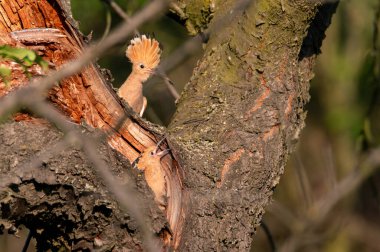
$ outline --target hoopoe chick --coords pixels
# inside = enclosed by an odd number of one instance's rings
[[[126,51],[126,55],[132,63],[132,71],[128,78],[118,90],[118,95],[122,98],[132,107],[134,111],[142,116],[144,112],[147,105],[147,101],[143,94],[143,84],[153,73],[153,72],[158,65],[160,60],[161,51],[159,47],[159,43],[153,38],[149,38],[145,35],[140,36],[142,37],[137,37],[131,40],[131,42]]]
[[[137,169],[144,171],[145,179],[149,187],[151,188],[155,195],[155,201],[159,206],[161,210],[164,210],[166,205],[166,184],[165,175],[161,163],[161,158],[166,155],[170,151],[168,149],[158,152],[159,144],[160,146],[161,140],[156,146],[152,146],[145,149],[140,158],[137,164]]]

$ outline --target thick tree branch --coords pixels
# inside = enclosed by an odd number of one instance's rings
[[[50,152],[62,138],[62,134],[47,124],[39,122],[33,123],[14,123],[4,123],[0,128],[0,140],[6,148],[0,148],[0,173],[9,175],[1,178],[3,182],[6,177],[11,177],[13,184],[8,188],[1,187],[1,193],[0,230],[3,232],[21,224],[29,227],[37,241],[38,250],[44,251],[53,248],[65,247],[71,250],[78,251],[100,249],[104,251],[114,250],[119,252],[124,248],[139,250],[144,246],[141,242],[143,237],[137,222],[121,209],[108,188],[107,183],[103,183],[105,176],[99,176],[93,168],[87,154],[74,145],[68,146],[56,154],[47,158],[46,153]],[[166,225],[165,217],[154,203],[153,198],[142,176],[135,169],[131,169],[128,161],[102,141],[97,146],[97,154],[107,160],[108,164],[119,183],[129,184],[133,181],[137,181],[135,195],[142,203],[133,202],[146,214],[144,220],[148,223],[152,221],[153,232],[159,234]],[[85,130],[82,136],[87,138],[102,137],[99,132]],[[31,167],[29,162],[38,156],[44,157],[41,164]],[[20,166],[24,166],[24,170],[16,170]],[[124,186],[118,189],[123,190]]]
[[[310,26],[316,18],[326,24],[323,29],[313,30],[322,38],[335,8],[320,13],[320,4],[308,1],[259,0],[250,4],[247,10],[237,9],[235,14],[230,12],[236,1],[228,1],[217,7],[218,11],[210,25],[211,33],[204,57],[199,63],[179,102],[176,113],[169,128],[171,142],[186,171],[185,183],[191,192],[192,212],[187,220],[189,226],[197,227],[196,235],[186,228],[182,238],[186,241],[181,248],[185,251],[194,250],[193,244],[197,244],[196,250],[207,251],[214,249],[243,251],[249,249],[252,239],[250,235],[259,224],[265,208],[270,201],[273,190],[278,183],[287,157],[294,147],[304,123],[305,113],[303,108],[309,97],[308,91],[316,50],[299,59],[300,50],[306,51],[309,45],[304,43]],[[223,29],[213,33],[213,27],[218,26],[221,18]]]

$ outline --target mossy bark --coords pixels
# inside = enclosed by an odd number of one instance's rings
[[[237,1],[227,1],[220,6],[209,28],[211,32],[210,39],[206,47],[204,56],[197,66],[179,101],[177,110],[169,127],[170,139],[185,171],[185,184],[191,193],[191,212],[187,219],[187,227],[183,236],[182,251],[214,251],[248,251],[255,228],[259,225],[265,208],[270,201],[273,190],[278,183],[283,172],[287,157],[294,148],[303,127],[306,114],[304,107],[309,98],[308,89],[315,57],[337,4],[319,4],[309,1],[258,0],[248,4],[247,9],[236,8]]]

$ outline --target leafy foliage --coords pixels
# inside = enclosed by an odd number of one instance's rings
[[[5,66],[4,65],[0,65],[0,76],[3,81],[3,82],[7,84],[9,82],[9,78],[11,73],[11,70]]]
[[[19,64],[23,69],[25,74],[30,77],[28,70],[32,65],[37,64],[42,67],[43,70],[46,70],[48,67],[48,63],[45,61],[38,55],[33,51],[28,49],[12,47],[8,45],[0,46],[0,59],[8,59],[13,61]],[[3,65],[0,65],[0,76],[6,84],[11,73],[10,69]]]

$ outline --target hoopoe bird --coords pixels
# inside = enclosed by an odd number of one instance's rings
[[[164,138],[158,142],[156,146],[151,146],[144,150],[137,164],[137,168],[142,171],[144,171],[145,179],[148,185],[154,193],[155,197],[155,201],[158,205],[161,210],[164,210],[166,205],[166,198],[165,196],[167,193],[165,174],[161,165],[161,160],[165,155],[169,153],[170,149],[166,149],[159,152],[159,147],[162,142],[165,138]]]
[[[151,76],[158,65],[160,61],[161,52],[158,41],[152,38],[147,37],[146,35],[142,35],[131,40],[130,44],[127,48],[126,55],[132,64],[132,71],[127,79],[119,89],[118,92],[119,97],[123,98],[132,108],[135,112],[140,114],[141,117],[146,109],[147,103],[147,99],[143,95],[143,83]]]

